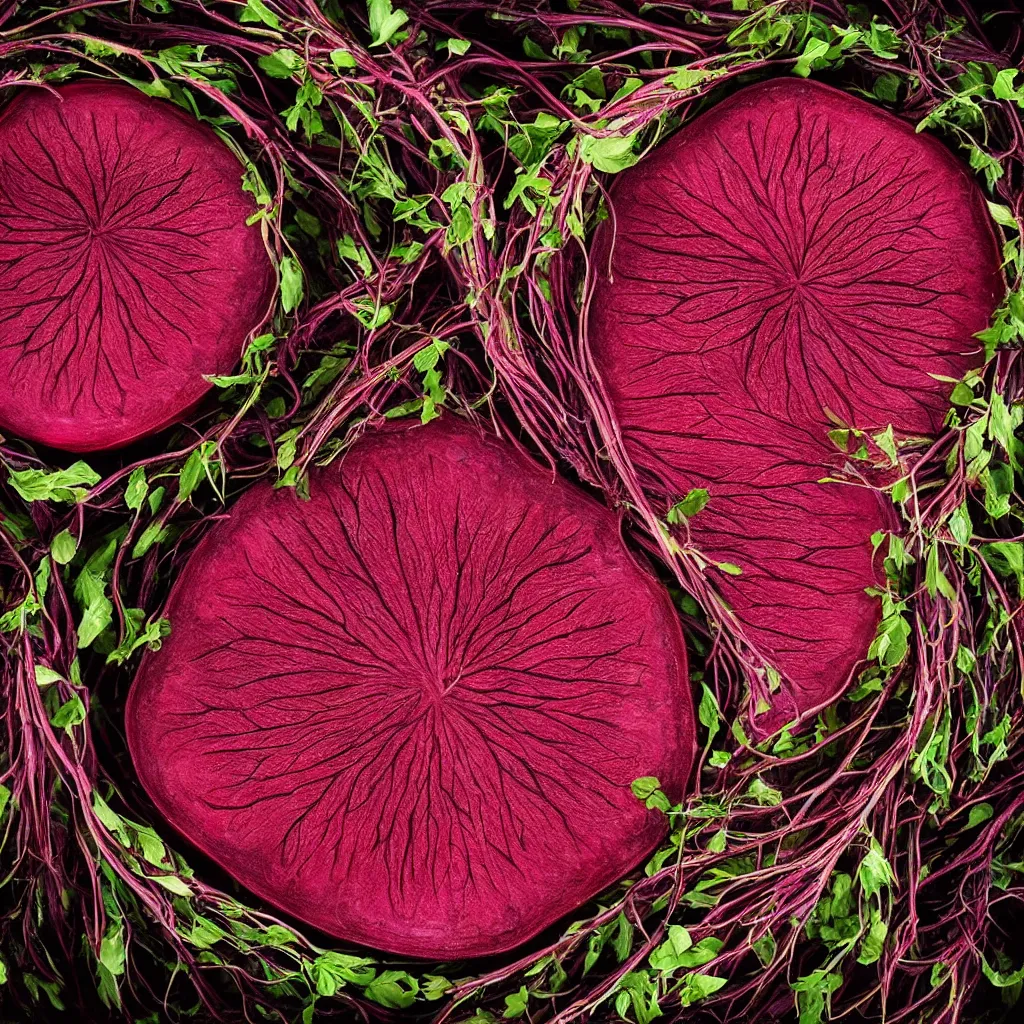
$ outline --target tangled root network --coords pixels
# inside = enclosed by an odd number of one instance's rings
[[[957,0],[658,0],[17,0],[0,8],[0,1023],[122,1019],[148,1023],[571,1024],[998,1024],[1020,1012],[1024,842],[1024,19]]]

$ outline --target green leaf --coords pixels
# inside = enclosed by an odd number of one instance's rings
[[[719,829],[711,838],[707,844],[707,851],[714,853],[721,853],[726,849],[727,841],[727,832],[723,829]]]
[[[49,667],[43,665],[37,664],[34,671],[35,679],[37,685],[42,686],[49,685],[55,682],[63,681],[64,677],[59,673]]]
[[[892,670],[902,662],[908,651],[911,628],[903,613],[905,609],[904,603],[894,600],[891,594],[885,591],[882,595],[882,617],[877,628],[875,637],[868,652],[869,658],[876,658],[883,669]]]
[[[291,49],[283,48],[272,53],[261,56],[257,62],[261,69],[272,78],[286,79],[304,68],[304,62],[301,56]]]
[[[736,576],[742,575],[743,571],[741,567],[733,563],[727,562],[717,562],[715,564],[718,569],[729,575]]]
[[[329,56],[332,63],[336,69],[341,70],[356,68],[357,64],[355,57],[348,50],[339,48],[331,51]]]
[[[984,501],[986,511],[994,520],[1008,515],[1010,510],[1010,499],[1013,493],[1013,470],[1004,463],[991,463],[981,474],[980,478],[985,490]]]
[[[636,135],[622,136],[611,135],[607,136],[582,135],[580,139],[580,156],[586,162],[593,165],[596,170],[608,173],[616,173],[634,165],[640,158],[632,151]]]
[[[209,440],[203,442],[191,453],[179,475],[178,501],[183,503],[188,500],[204,476],[212,481],[211,470],[220,463],[214,458],[216,451],[216,441]]]
[[[889,25],[879,22],[873,18],[866,41],[874,56],[887,60],[896,59],[902,46],[902,42],[896,31]]]
[[[77,551],[78,543],[77,539],[66,528],[56,535],[51,543],[51,554],[55,562],[62,565],[68,564],[74,557]]]
[[[505,1009],[502,1016],[507,1019],[519,1017],[525,1013],[527,1009],[529,998],[528,988],[524,985],[517,991],[505,997]]]
[[[126,634],[124,640],[107,655],[106,663],[123,664],[139,647],[146,646],[152,651],[159,650],[163,639],[170,635],[171,625],[167,619],[159,618],[146,624],[144,629],[139,629],[145,617],[145,610],[137,608],[126,609]]]
[[[696,973],[689,973],[683,977],[683,986],[680,994],[682,1006],[688,1006],[716,992],[726,985],[728,979],[715,976]]]
[[[143,557],[153,545],[164,537],[166,532],[166,527],[160,521],[154,521],[147,526],[132,549],[131,556],[133,559]]]
[[[982,970],[985,976],[993,986],[1000,989],[1013,987],[1024,980],[1024,966],[1011,973],[1006,973],[993,969],[984,956],[982,956]]]
[[[827,972],[823,970],[816,970],[809,975],[798,978],[791,986],[797,995],[797,1006],[799,1014],[799,1024],[820,1024],[832,993],[842,985],[842,975],[837,972]]]
[[[138,80],[125,76],[125,80],[127,81],[146,95],[157,98],[168,99],[172,97],[172,92],[166,83],[159,78],[151,80]]]
[[[1024,94],[1015,87],[1014,81],[1018,71],[1014,68],[1004,68],[997,73],[992,84],[992,92],[995,98],[1002,100],[1014,100],[1024,106]]]
[[[708,737],[705,746],[710,746],[720,729],[720,710],[714,694],[706,684],[702,682],[702,695],[698,710],[699,722],[708,729]]]
[[[246,6],[242,11],[239,19],[241,23],[262,23],[272,29],[279,30],[281,26],[278,17],[260,0],[247,0]]]
[[[660,789],[660,782],[652,775],[644,775],[644,777],[635,779],[630,787],[634,797],[645,802],[648,810],[668,811],[671,806],[669,799]]]
[[[474,221],[471,208],[464,204],[455,208],[452,214],[450,223],[446,232],[446,242],[449,247],[464,244],[472,238],[474,226]]]
[[[926,564],[926,572],[925,579],[926,589],[930,598],[934,599],[937,593],[941,593],[944,597],[951,601],[956,601],[956,592],[939,566],[939,546],[937,542],[933,542],[930,547]]]
[[[336,242],[339,258],[357,263],[363,277],[369,277],[373,271],[373,264],[364,246],[358,245],[350,234],[346,234]]]
[[[758,774],[749,784],[746,795],[751,796],[761,806],[776,806],[782,802],[782,793],[777,789],[768,785]]]
[[[632,947],[634,927],[624,913],[620,913],[616,921],[616,933],[612,946],[620,963],[626,960]]]
[[[119,1007],[121,1003],[117,978],[124,973],[126,955],[121,925],[112,923],[101,942],[97,965],[98,985],[98,993],[102,1002],[109,1007]]]
[[[1004,205],[987,201],[987,206],[992,219],[1001,226],[1009,228],[1013,230],[1019,230],[1018,224],[1010,208]]]
[[[721,72],[707,68],[693,69],[686,67],[681,67],[674,70],[666,79],[667,84],[676,89],[682,91],[690,89],[709,79],[717,76]]]
[[[887,888],[895,882],[895,876],[881,846],[872,835],[869,847],[857,870],[857,880],[864,894],[865,898],[869,899],[873,896],[880,894],[883,888]]]
[[[649,1024],[662,1015],[658,1000],[658,987],[646,972],[631,971],[620,978],[618,984],[619,993],[616,998],[615,1006],[619,1015],[625,1017],[627,1010],[631,1008],[637,1024]]]
[[[808,77],[814,63],[827,55],[831,47],[828,42],[811,37],[807,41],[803,52],[799,55],[793,68],[793,72],[802,77]]]
[[[876,444],[890,460],[890,465],[895,467],[898,463],[898,454],[892,424],[889,424],[884,431],[873,436],[873,439]]]
[[[195,449],[190,455],[180,473],[179,480],[178,500],[183,503],[188,500],[202,478],[204,467],[204,462],[202,454],[199,449]]]
[[[85,721],[86,715],[86,709],[80,697],[76,694],[59,707],[50,719],[52,725],[56,728],[62,728],[68,731]]]
[[[282,307],[285,314],[290,313],[297,308],[302,299],[304,290],[302,270],[297,260],[291,256],[284,256],[281,261],[279,266],[281,281],[280,286]]]
[[[92,795],[92,802],[93,810],[102,825],[126,847],[130,846],[130,841],[122,820],[109,806],[94,788]]]
[[[162,841],[155,831],[145,826],[132,825],[135,840],[134,844],[141,850],[143,858],[152,865],[166,870],[170,863],[170,859],[166,848]]]
[[[59,997],[61,986],[58,982],[47,981],[31,973],[27,972],[22,975],[22,981],[35,1002],[39,1002],[39,992],[44,993],[52,1007],[62,1012],[65,1008]]]
[[[372,960],[356,956],[328,951],[320,955],[307,968],[319,995],[327,997],[333,996],[348,983],[365,986],[371,983],[376,975]]]
[[[710,499],[709,492],[703,488],[696,488],[690,490],[685,497],[670,508],[667,514],[667,521],[673,525],[690,519],[706,507]]]
[[[104,965],[111,974],[118,976],[124,972],[125,966],[126,954],[122,930],[119,925],[111,925],[101,941],[99,957],[99,962]]]
[[[881,955],[888,930],[886,922],[881,919],[880,911],[872,906],[868,931],[862,941],[858,958],[858,963],[867,965],[876,962]]]
[[[419,985],[416,979],[403,971],[388,970],[383,972],[366,986],[365,991],[366,997],[385,1007],[398,1009],[407,1008],[413,1004],[419,991]]]
[[[419,373],[425,373],[435,367],[446,352],[450,347],[448,343],[433,337],[429,345],[418,351],[413,358],[413,366]]]
[[[192,944],[201,949],[209,949],[219,941],[228,937],[228,933],[213,922],[203,917],[198,917],[193,923],[188,935],[188,939]]]
[[[281,925],[274,924],[258,930],[252,940],[264,945],[270,945],[276,948],[289,949],[292,943],[298,942],[298,938],[293,931]]]
[[[373,37],[370,47],[374,47],[384,45],[394,37],[395,33],[407,23],[409,17],[403,9],[393,10],[391,0],[367,0],[370,31]]]
[[[77,461],[66,469],[53,471],[37,469],[28,469],[20,471],[9,471],[9,481],[19,495],[26,501],[49,500],[70,503],[80,502],[87,495],[87,489],[100,481],[100,476],[83,461]]]
[[[422,410],[424,406],[424,401],[421,397],[416,399],[412,399],[386,410],[384,414],[385,418],[389,419],[402,417]]]
[[[950,532],[956,542],[962,546],[967,545],[973,533],[973,526],[967,505],[965,500],[949,517],[948,524]]]
[[[885,102],[895,103],[897,99],[901,80],[898,76],[890,72],[885,72],[876,79],[872,89],[873,94],[876,98]]]
[[[685,927],[678,925],[669,925],[667,939],[653,950],[649,956],[649,963],[652,968],[663,973],[669,973],[683,965],[680,960],[681,955],[691,948],[693,944],[691,936]]]
[[[660,789],[660,780],[656,777],[647,776],[639,778],[633,781],[631,788],[633,795],[639,799],[644,800]]]
[[[79,575],[75,584],[75,594],[83,611],[77,630],[78,647],[87,648],[111,624],[113,606],[106,594],[106,584],[103,576],[86,566]]]
[[[682,932],[687,931],[679,926],[670,926],[669,941],[656,948],[651,955],[651,966],[665,972],[680,969],[690,969],[703,966],[716,958],[723,947],[723,941],[711,936],[707,936],[694,945],[687,945],[691,938],[687,932],[685,937],[677,933],[673,934],[672,928],[680,928]],[[657,953],[658,964],[653,961]]]
[[[774,959],[777,947],[774,935],[769,931],[752,943],[751,947],[764,967],[769,966]]]
[[[11,790],[5,785],[0,782],[0,822],[2,822],[11,796]]]
[[[180,878],[176,875],[158,875],[150,876],[152,880],[173,894],[185,897],[189,897],[193,895],[191,888]]]
[[[973,828],[994,816],[994,807],[989,803],[985,802],[973,806],[970,811],[968,819],[967,828]]]
[[[125,492],[125,502],[128,508],[133,511],[139,511],[148,493],[149,488],[144,467],[137,467],[131,474]]]

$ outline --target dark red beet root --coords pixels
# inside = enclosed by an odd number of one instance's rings
[[[199,545],[172,591],[168,611],[173,631],[160,652],[147,654],[132,690],[126,715],[130,748],[143,785],[172,824],[249,888],[291,914],[340,938],[405,955],[439,958],[492,954],[520,944],[618,879],[652,850],[664,832],[664,816],[646,810],[629,789],[633,778],[655,774],[671,795],[680,796],[695,753],[695,733],[683,638],[671,602],[652,574],[624,550],[614,515],[512,449],[449,416],[423,429],[390,429],[363,439],[342,461],[313,476],[310,502],[263,485],[247,493]]]
[[[840,91],[811,82],[778,80],[743,90],[705,114],[615,182],[612,281],[607,276],[613,222],[602,227],[593,253],[599,277],[588,334],[632,458],[660,492],[671,497],[705,485],[712,501],[693,523],[695,541],[715,558],[740,565],[742,577],[721,576],[722,589],[756,645],[790,680],[764,724],[769,729],[836,698],[864,656],[877,622],[877,604],[862,593],[874,580],[869,535],[893,524],[888,508],[872,492],[844,484],[818,484],[836,458],[826,409],[859,429],[879,430],[891,422],[901,435],[935,432],[941,425],[951,388],[928,374],[958,377],[982,359],[974,334],[985,327],[1002,291],[998,252],[982,195],[969,173],[941,144],[893,117]]]
[[[242,165],[212,132],[175,107],[120,84],[78,83],[53,91],[26,88],[0,113],[0,427],[25,438],[75,452],[118,447],[177,421],[211,387],[202,376],[231,372],[248,334],[261,322],[270,301],[275,277],[258,228],[245,223],[256,207],[241,189]]]

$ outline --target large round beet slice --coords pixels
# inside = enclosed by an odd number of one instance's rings
[[[680,795],[694,756],[695,733],[682,634],[668,595],[623,546],[614,514],[510,448],[448,416],[424,429],[386,429],[359,442],[343,461],[314,475],[309,502],[265,485],[246,494],[200,544],[173,589],[168,608],[173,631],[160,652],[147,654],[131,692],[126,718],[130,748],[143,784],[172,824],[249,888],[297,917],[343,939],[402,954],[435,958],[489,954],[515,946],[594,896],[640,861],[663,835],[664,818],[645,809],[629,791],[632,779],[655,774],[671,794]]]
[[[241,189],[242,165],[212,131],[169,103],[147,97],[130,86],[105,83],[77,83],[55,90],[25,89],[0,114],[0,427],[28,439],[68,450],[85,451],[120,446],[175,422],[210,388],[202,376],[229,372],[239,358],[246,336],[263,320],[272,292],[274,276],[258,227],[245,225],[255,206]]]
[[[589,318],[589,339],[632,457],[661,493],[680,496],[693,486],[709,486],[712,502],[694,523],[697,543],[743,568],[743,576],[723,578],[723,588],[758,646],[790,680],[779,707],[804,713],[836,697],[864,655],[878,614],[862,590],[874,582],[869,535],[892,522],[885,507],[866,490],[819,482],[837,453],[827,437],[831,414],[860,429],[880,429],[891,423],[901,435],[929,434],[940,427],[951,387],[930,375],[957,377],[982,359],[974,334],[986,326],[1002,289],[997,247],[981,193],[967,170],[940,144],[892,116],[833,88],[806,81],[777,80],[742,90],[703,115],[614,183],[614,219],[601,227],[593,254],[599,280]]]

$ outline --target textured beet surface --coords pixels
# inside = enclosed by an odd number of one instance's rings
[[[891,422],[901,434],[932,433],[941,425],[951,386],[928,375],[958,376],[982,359],[974,333],[985,327],[1002,291],[997,250],[982,194],[965,168],[937,141],[862,101],[820,84],[786,79],[744,89],[712,109],[615,182],[612,275],[607,277],[613,222],[604,225],[595,247],[598,282],[589,322],[591,344],[632,458],[667,496],[705,485],[713,500],[693,523],[695,541],[713,557],[741,565],[742,577],[721,576],[722,589],[761,651],[791,680],[770,715],[772,726],[836,697],[864,655],[877,621],[877,604],[862,593],[874,580],[869,535],[893,524],[886,506],[865,488],[818,482],[837,461],[826,410],[859,429],[879,429]]]
[[[24,90],[0,113],[0,428],[23,437],[69,450],[93,450],[119,446],[173,423],[210,388],[203,375],[230,372],[247,336],[263,317],[273,289],[273,274],[258,227],[244,223],[256,207],[241,189],[242,165],[211,131],[168,103],[149,98],[128,85],[80,83],[52,91]]]
[[[132,689],[126,716],[130,746],[141,781],[170,822],[248,887],[293,915],[341,938],[403,954],[436,958],[493,953],[517,945],[616,881],[658,843],[666,820],[633,798],[629,783],[641,775],[657,775],[670,793],[681,794],[694,754],[694,727],[681,628],[664,589],[623,547],[614,515],[510,448],[449,417],[426,428],[389,430],[364,439],[340,462],[313,476],[309,503],[263,485],[247,493],[201,543],[173,589],[168,609],[173,631],[160,652],[147,655]]]

